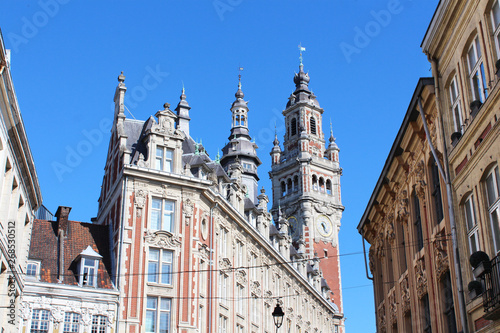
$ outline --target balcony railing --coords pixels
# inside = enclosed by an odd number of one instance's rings
[[[484,275],[484,284],[485,290],[483,294],[483,304],[484,310],[487,316],[491,315],[495,317],[500,316],[500,256],[497,256],[491,260],[491,270],[487,271]]]

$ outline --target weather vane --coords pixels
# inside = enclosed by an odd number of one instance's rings
[[[300,62],[300,66],[304,65],[303,64],[303,61],[302,52],[306,51],[306,48],[304,47],[302,47],[301,42],[298,46],[300,54],[299,58]]]
[[[244,68],[240,66],[238,67],[238,71],[239,75],[238,73],[239,83],[239,88],[241,88],[241,72],[242,72]]]

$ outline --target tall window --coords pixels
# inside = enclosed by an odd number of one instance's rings
[[[498,60],[500,57],[500,9],[499,2],[497,1],[496,0],[491,9],[491,14],[492,28],[494,36],[497,58]]]
[[[420,205],[418,197],[415,191],[412,195],[413,207],[413,214],[414,222],[413,220],[414,227],[415,241],[416,247],[416,251],[420,251],[423,247],[424,244],[423,239],[422,226],[420,210]]]
[[[404,227],[403,223],[397,223],[397,230],[398,248],[398,252],[400,271],[400,275],[402,275],[407,269],[406,247],[404,236]]]
[[[219,322],[218,333],[227,333],[227,317],[223,316],[224,315],[219,315]]]
[[[327,179],[329,180],[326,180],[326,193],[329,195],[333,194],[332,193],[332,185],[331,180]]]
[[[282,197],[286,196],[287,192],[286,184],[283,180],[281,183],[281,195]]]
[[[96,287],[97,277],[97,270],[99,261],[97,259],[82,257],[80,265],[81,265],[80,270],[80,285],[87,286],[91,286]]]
[[[228,231],[224,228],[220,228],[219,245],[219,249],[220,257],[223,258],[227,258],[227,245]]]
[[[80,323],[81,315],[77,313],[71,312],[66,312],[65,315],[63,329],[63,333],[76,333],[80,332]]]
[[[173,150],[168,148],[158,146],[156,149],[156,160],[155,169],[170,172],[172,172],[173,158]]]
[[[250,267],[250,276],[251,280],[256,281],[257,279],[257,274],[259,267],[257,267],[257,256],[256,254],[252,252],[250,255],[249,265]]]
[[[242,242],[239,240],[236,241],[235,256],[235,263],[234,267],[239,267],[243,266],[244,262],[243,261],[243,251],[244,247]]]
[[[147,296],[146,315],[146,333],[170,333],[171,311],[171,299],[162,297]]]
[[[173,232],[174,208],[174,203],[175,202],[157,198],[152,198],[151,223],[151,229],[156,230],[164,230],[169,232]]]
[[[259,310],[258,298],[256,295],[252,295],[252,316],[251,320],[255,323],[259,323],[259,313],[258,308]]]
[[[433,201],[434,209],[434,214],[436,219],[435,222],[436,224],[440,222],[443,218],[443,210],[441,194],[439,172],[436,161],[431,157],[430,165],[431,177],[432,182],[431,193]]]
[[[316,175],[312,175],[312,186],[314,191],[318,191],[318,180]]]
[[[160,249],[154,249],[150,248],[149,252],[148,265],[148,282],[160,283],[170,285],[172,284],[172,274],[173,252],[171,251]]]
[[[31,322],[31,328],[30,332],[37,333],[44,333],[49,332],[49,314],[50,314],[48,310],[36,309],[37,310],[33,310]]]
[[[432,332],[430,311],[428,294],[425,294],[420,301],[421,305],[422,326],[423,330],[424,333],[430,333]]]
[[[236,285],[238,298],[237,301],[237,313],[242,314],[244,314],[244,303],[245,299],[244,294],[244,286],[240,284],[238,284]]]
[[[298,191],[299,184],[297,183],[299,183],[298,176],[294,176],[293,185],[293,191],[296,192]]]
[[[487,96],[487,92],[483,61],[479,43],[478,37],[476,36],[469,49],[467,55],[467,61],[469,72],[469,78],[471,87],[472,97],[473,100],[478,100],[483,103]]]
[[[297,123],[296,118],[292,118],[291,123],[291,135],[293,136],[297,134]]]
[[[494,243],[494,247],[496,252],[500,251],[500,201],[499,197],[500,189],[499,176],[499,172],[498,165],[489,172],[486,178],[486,189],[488,208],[493,234]]]
[[[464,206],[466,224],[468,232],[469,246],[470,252],[471,254],[479,250],[478,227],[476,220],[475,214],[474,201],[474,196],[471,194],[466,200]]]
[[[94,315],[92,316],[91,329],[91,333],[106,333],[106,327],[107,317],[103,315]]]
[[[221,271],[219,274],[219,285],[218,292],[219,302],[223,304],[227,305],[227,300],[228,284],[228,280],[229,278],[227,274],[226,276],[226,273]]]
[[[454,131],[457,132],[462,132],[462,127],[463,123],[462,118],[460,102],[460,97],[458,88],[457,83],[456,76],[455,76],[452,81],[449,88],[450,91],[450,95],[451,107],[454,123]]]
[[[453,297],[452,287],[450,273],[448,270],[443,276],[440,283],[441,285],[441,294],[443,309],[443,314],[445,321],[448,333],[453,333],[457,332],[456,326],[456,322],[454,306]]]
[[[316,125],[316,121],[314,117],[311,117],[310,120],[310,124],[311,134],[316,135],[317,133]]]

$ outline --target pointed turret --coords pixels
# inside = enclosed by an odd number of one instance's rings
[[[189,121],[190,123],[189,111],[191,108],[188,103],[186,99],[185,90],[183,86],[182,91],[180,98],[180,101],[175,109],[177,112],[178,121],[177,122],[177,129],[179,129],[184,132],[188,137],[189,135]]]
[[[257,183],[259,179],[257,169],[261,162],[257,155],[256,149],[259,147],[253,142],[251,142],[251,138],[248,127],[248,115],[249,109],[246,101],[244,101],[244,94],[242,90],[241,79],[241,75],[239,75],[238,88],[235,94],[236,98],[231,107],[232,119],[231,132],[230,130],[229,141],[222,150],[223,154],[220,161],[221,166],[227,171],[237,158],[243,167],[242,182],[247,188],[248,196],[254,204],[257,204],[258,187]]]

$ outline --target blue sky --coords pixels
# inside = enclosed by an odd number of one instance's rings
[[[324,110],[323,125],[325,133],[329,133],[330,118],[340,151],[343,203],[345,207],[340,235],[341,264],[347,332],[375,332],[375,324],[372,286],[366,278],[360,237],[356,229],[400,125],[419,77],[431,76],[430,65],[419,47],[438,1],[390,0],[386,1],[348,0],[279,1],[243,0],[84,1],[58,0],[24,1],[2,1],[0,24],[7,49],[12,49],[11,68],[15,87],[41,185],[45,205],[54,213],[59,205],[73,206],[71,219],[88,221],[95,216],[109,137],[109,125],[113,115],[112,100],[120,70],[126,75],[128,116],[144,120],[161,108],[164,103],[177,104],[183,83],[191,108],[191,136],[202,142],[213,159],[229,137],[231,114],[229,109],[237,89],[238,66],[244,67],[242,82],[246,100],[250,100],[249,131],[260,147],[258,152],[263,164],[259,169],[262,184],[270,194],[270,153],[275,127],[282,143],[284,132],[282,112],[290,94],[294,90],[293,75],[298,69],[298,44],[305,46],[304,65],[311,78],[310,86]]]

